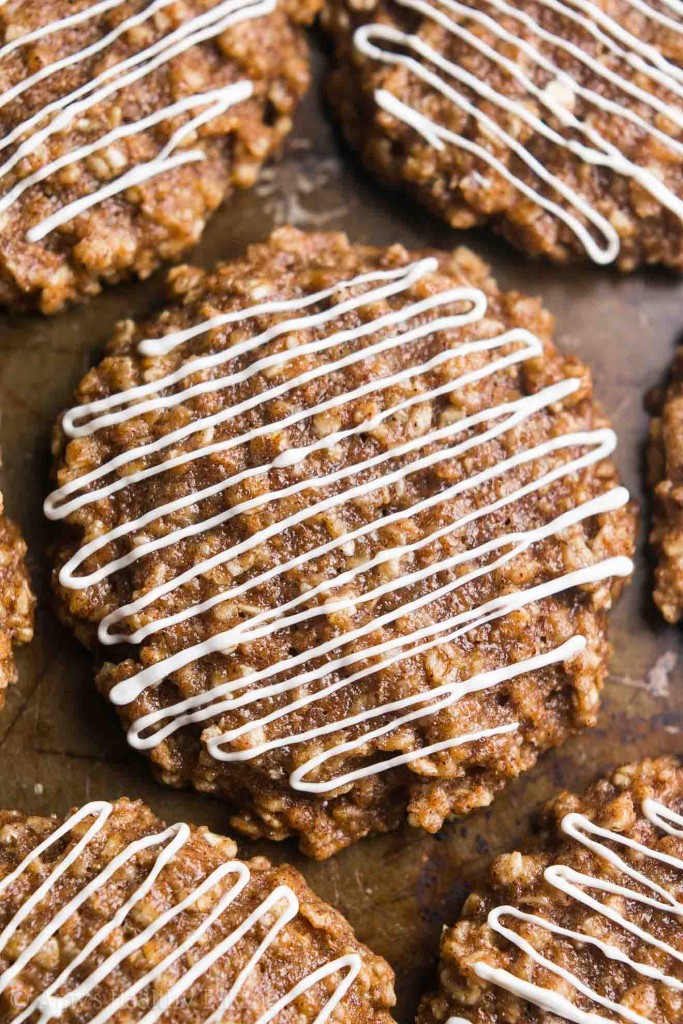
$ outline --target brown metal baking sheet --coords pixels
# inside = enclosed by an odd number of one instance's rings
[[[127,749],[116,715],[96,694],[88,657],[56,621],[50,606],[46,549],[50,532],[40,510],[48,484],[50,430],[83,373],[96,361],[115,321],[153,309],[162,293],[161,275],[149,282],[111,289],[89,304],[52,319],[0,316],[0,439],[5,457],[2,483],[10,513],[21,522],[29,544],[31,569],[40,600],[35,642],[19,654],[20,680],[0,717],[0,805],[36,813],[62,812],[91,798],[127,795],[144,799],[167,820],[187,820],[225,830],[229,813],[220,803],[194,794],[173,792],[154,783],[143,759]],[[683,637],[659,618],[651,602],[651,567],[645,549],[643,527],[635,580],[613,617],[614,656],[598,728],[543,759],[533,772],[511,786],[490,809],[453,823],[433,838],[409,829],[365,842],[322,865],[305,860],[292,845],[242,844],[242,850],[296,863],[319,894],[347,915],[363,939],[392,963],[397,974],[399,1024],[410,1024],[421,993],[434,981],[440,927],[455,916],[468,888],[481,876],[492,856],[526,835],[538,805],[560,786],[580,786],[616,763],[668,751],[683,752]],[[643,400],[648,389],[662,380],[683,324],[683,282],[662,271],[623,277],[595,268],[564,270],[532,263],[486,233],[456,234],[364,177],[330,125],[321,96],[322,54],[316,53],[317,78],[280,163],[266,172],[257,188],[228,204],[213,221],[193,259],[203,265],[238,254],[249,242],[264,239],[275,225],[289,222],[306,229],[345,229],[356,242],[447,247],[468,243],[490,262],[501,285],[541,295],[557,317],[559,345],[593,365],[597,393],[620,435],[617,460],[627,486],[641,499],[647,422]]]

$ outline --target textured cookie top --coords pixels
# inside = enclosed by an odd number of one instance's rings
[[[115,281],[131,271],[146,277],[162,259],[176,258],[198,240],[207,218],[233,187],[252,185],[263,161],[276,148],[290,128],[292,110],[309,82],[305,42],[297,23],[311,20],[318,6],[315,0],[43,0],[39,3],[5,0],[0,7],[0,302],[55,311],[68,300],[97,292],[100,280]]]
[[[525,250],[561,261],[577,256],[630,269],[641,263],[662,263],[683,269],[683,22],[681,5],[671,0],[441,0],[328,0],[324,21],[336,41],[336,59],[329,91],[351,141],[372,168],[391,181],[407,184],[420,198],[458,228],[489,222]]]
[[[14,645],[28,643],[33,637],[34,609],[35,603],[25,562],[26,546],[18,528],[3,515],[3,498],[0,492],[0,710],[4,704],[5,692],[10,684],[16,681],[16,669],[13,653]]]
[[[673,364],[668,385],[654,397],[654,416],[650,428],[649,467],[650,483],[654,491],[654,522],[650,539],[658,559],[655,577],[654,599],[664,616],[669,622],[678,622],[683,615],[683,349],[679,348]]]
[[[132,745],[148,752],[164,779],[223,794],[246,809],[238,825],[276,838],[297,831],[309,851],[325,855],[369,831],[393,826],[408,810],[414,823],[436,830],[448,814],[488,802],[504,780],[532,764],[536,754],[594,719],[606,657],[605,614],[630,567],[634,520],[609,458],[617,440],[592,402],[590,375],[578,361],[563,359],[549,340],[550,320],[537,301],[499,292],[482,264],[464,250],[450,257],[353,246],[341,235],[309,235],[287,229],[211,274],[183,267],[171,275],[175,302],[147,325],[120,324],[106,360],[85,378],[55,437],[59,488],[46,502],[47,515],[65,523],[54,576],[63,617],[111,662],[100,672],[100,686],[122,713]]]
[[[93,801],[61,820],[0,811],[0,1018],[5,1022],[41,1021],[165,1024],[228,1024],[322,1024],[331,1019],[342,1024],[389,1024],[393,999],[393,974],[387,964],[356,941],[349,925],[337,912],[319,900],[292,867],[272,868],[266,860],[238,861],[234,842],[182,823],[167,827],[144,805],[122,800],[115,803]]]
[[[494,861],[488,889],[469,897],[460,921],[443,935],[440,994],[425,1000],[418,1015],[418,1024],[502,1024],[513,1020],[533,1024],[563,1020],[583,1024],[675,1024],[683,1013],[683,930],[681,926],[683,882],[683,766],[674,759],[662,759],[620,769],[581,796],[564,794],[547,808],[540,837],[527,853],[509,853]]]

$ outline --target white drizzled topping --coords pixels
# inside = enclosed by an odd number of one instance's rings
[[[615,434],[605,429],[560,434],[536,446],[520,450],[471,476],[282,561],[197,603],[126,632],[120,625],[193,581],[263,545],[286,531],[383,488],[404,485],[415,474],[464,458],[574,394],[580,383],[568,378],[533,394],[478,411],[387,450],[317,477],[300,474],[288,486],[221,506],[218,513],[163,533],[148,527],[273,470],[303,465],[307,458],[374,429],[404,411],[481,382],[503,382],[512,367],[543,353],[541,341],[524,329],[455,341],[452,332],[484,323],[487,309],[486,293],[463,284],[373,316],[372,305],[404,293],[437,271],[439,262],[429,257],[400,268],[367,273],[304,298],[263,302],[139,344],[141,356],[169,353],[201,334],[277,314],[280,320],[243,341],[188,360],[164,377],[71,409],[62,421],[67,437],[79,438],[244,382],[275,369],[288,369],[276,384],[115,457],[65,484],[46,500],[46,515],[55,520],[175,468],[271,436],[318,415],[406,384],[403,397],[356,425],[337,430],[303,447],[290,447],[268,463],[252,467],[156,507],[89,540],[62,566],[60,583],[70,589],[86,589],[187,538],[201,535],[253,510],[305,495],[306,504],[145,592],[103,618],[98,635],[102,644],[135,643],[196,617],[325,556],[385,530],[498,480],[497,497],[414,541],[387,548],[277,605],[251,610],[249,619],[139,670],[113,688],[109,697],[117,706],[126,706],[179,670],[213,654],[229,652],[327,614],[348,609],[348,600],[333,593],[392,562],[402,569],[354,598],[355,607],[374,606],[375,614],[317,646],[260,670],[244,668],[243,675],[138,718],[129,729],[129,742],[138,749],[151,749],[180,729],[241,711],[240,725],[226,732],[213,725],[206,749],[218,762],[247,761],[276,749],[336,736],[337,741],[293,770],[289,783],[300,792],[320,793],[460,745],[518,731],[518,722],[492,719],[484,728],[364,766],[342,776],[312,781],[310,775],[340,755],[356,752],[404,726],[433,716],[468,696],[579,655],[586,639],[576,635],[550,651],[396,701],[381,703],[299,733],[287,728],[287,718],[304,709],[325,709],[326,698],[371,679],[377,672],[464,637],[493,621],[567,590],[631,573],[631,560],[620,557],[600,561],[524,590],[514,591],[453,615],[399,632],[391,640],[376,643],[377,631],[410,616],[416,621],[440,600],[504,567],[537,544],[593,517],[620,509],[629,499],[621,486],[564,511],[549,523],[521,532],[504,532],[479,546],[444,555],[439,542],[462,535],[466,527],[606,458],[615,449]],[[443,335],[443,347],[423,363],[407,358],[405,368],[367,381],[339,394],[332,385],[347,368],[435,335]],[[330,380],[329,398],[252,427],[237,419],[317,379]],[[429,390],[421,377],[476,353],[476,366]],[[127,553],[103,558],[96,568],[82,573],[87,561],[123,538],[132,538]],[[238,420],[236,436],[204,444],[205,432]],[[409,570],[412,555],[431,546],[439,552],[425,568]],[[505,488],[506,473],[528,466],[530,482]],[[206,374],[245,355],[253,358],[246,365],[209,379]],[[334,323],[349,311],[360,311],[361,326],[343,329]],[[310,355],[323,356],[298,373],[289,365]],[[294,335],[298,346],[275,350],[267,344]],[[195,436],[200,447],[177,455],[177,445]],[[313,342],[300,337],[305,330],[316,331]],[[399,596],[383,611],[382,598]],[[282,735],[268,735],[274,725],[283,729]],[[400,598],[410,587],[417,596]]]
[[[114,940],[117,932],[138,915],[146,898],[191,840],[191,828],[185,824],[176,824],[159,833],[145,836],[128,844],[54,913],[26,945],[22,941],[20,954],[0,976],[0,995],[28,968],[53,936],[128,866],[132,869],[139,855],[148,850],[159,851],[144,879],[118,908],[112,911],[58,976],[12,1019],[12,1024],[21,1024],[33,1017],[38,1024],[46,1024],[77,1008],[82,1001],[99,995],[100,1012],[89,1019],[89,1024],[106,1024],[117,1014],[134,1012],[134,1000],[187,956],[190,965],[146,1013],[140,1013],[137,1024],[154,1024],[197,984],[211,968],[240,947],[254,929],[258,935],[264,920],[273,922],[236,978],[223,978],[226,993],[215,1011],[204,1018],[205,1024],[219,1024],[255,973],[259,973],[272,945],[299,913],[299,899],[289,886],[279,885],[226,936],[211,943],[211,928],[218,926],[251,882],[250,868],[241,861],[226,861],[213,870],[201,883],[187,886],[185,897],[159,914],[145,928],[123,943]],[[14,871],[0,881],[0,898],[4,901],[16,882],[28,885],[31,891],[0,933],[0,957],[33,913],[40,913],[45,901],[53,897],[63,879],[84,878],[83,861],[115,810],[112,804],[97,800],[78,810],[27,855]],[[363,965],[359,953],[349,953],[329,962],[306,976],[261,1014],[255,1024],[268,1024],[290,1005],[325,979],[338,977],[336,988],[311,1024],[325,1024],[351,988]],[[128,988],[102,1006],[101,998],[111,998],[100,986],[114,970],[122,967],[155,939],[167,945],[163,930],[177,922],[182,929],[183,914],[201,914],[199,924],[160,961],[154,958],[145,973],[139,974],[139,961],[130,974],[138,975]],[[67,847],[37,888],[30,886],[38,862],[63,840]],[[69,843],[69,834],[89,819],[93,820],[81,837]],[[93,956],[101,961],[86,975],[83,968]],[[192,1006],[201,1007],[200,998]]]
[[[573,232],[595,263],[611,264],[620,252],[620,238],[614,226],[578,191],[544,166],[529,147],[503,127],[512,114],[534,133],[593,167],[604,168],[632,180],[683,221],[683,201],[653,170],[632,160],[593,126],[595,111],[632,126],[661,145],[680,161],[683,156],[683,144],[678,136],[683,125],[683,70],[622,26],[590,0],[539,0],[539,6],[567,19],[566,37],[549,31],[521,7],[503,0],[486,0],[490,13],[482,9],[485,5],[448,0],[394,0],[399,6],[426,18],[488,60],[525,91],[531,103],[509,97],[489,85],[486,75],[477,76],[450,60],[426,39],[383,24],[364,25],[355,32],[355,48],[371,60],[404,68],[456,109],[473,120],[495,145],[509,150],[530,172],[531,184],[513,171],[492,150],[451,130],[383,88],[374,93],[378,106],[413,129],[438,151],[452,145],[477,157],[529,199],[562,222]],[[644,0],[625,0],[630,6],[683,35],[683,23],[660,13]],[[611,65],[594,57],[570,38],[577,28],[590,35],[613,60]],[[569,59],[590,70],[597,80],[594,89],[583,85],[565,69]],[[552,76],[544,89],[535,84],[533,71]],[[629,106],[630,99],[648,108],[651,116],[643,117]],[[668,102],[651,93],[645,84],[671,94]],[[520,24],[519,35],[501,23],[504,17]],[[492,46],[477,32],[478,27],[493,35],[495,42]],[[616,60],[629,67],[628,76],[613,69]],[[574,113],[577,97],[587,112],[583,118]],[[614,88],[624,97],[619,102],[603,93]],[[539,44],[522,39],[522,32],[532,32]],[[669,6],[678,14],[683,13],[681,5],[675,0]],[[501,110],[500,119],[490,115],[485,108]],[[549,116],[559,122],[560,130],[548,123]],[[508,54],[519,52],[519,61]],[[539,114],[529,107],[538,104]]]
[[[34,167],[48,139],[66,132],[97,105],[144,78],[194,46],[213,39],[240,22],[272,13],[278,0],[224,0],[164,34],[160,39],[125,59],[116,60],[84,85],[56,97],[0,139],[0,151],[12,150],[0,165],[0,183],[23,162],[28,161]],[[156,157],[122,171],[128,159],[119,152],[122,172],[97,190],[65,205],[29,229],[26,240],[36,243],[65,223],[106,199],[185,164],[204,161],[206,155],[200,144],[192,149],[183,148],[199,129],[253,95],[253,82],[244,80],[203,93],[194,93],[134,121],[124,123],[94,140],[41,165],[20,179],[0,197],[0,215],[7,211],[25,192],[65,168],[81,162],[99,152],[115,152],[109,148],[166,121],[190,114],[188,120],[175,130]],[[108,50],[138,27],[148,22],[176,0],[153,0],[141,11],[128,17],[96,41],[45,66],[1,93],[0,109],[17,100],[35,86]],[[77,26],[124,4],[125,0],[104,0],[18,37],[0,47],[0,63],[19,48]]]
[[[610,875],[620,877],[620,881],[584,874],[564,864],[553,864],[545,870],[544,877],[549,885],[590,911],[590,931],[573,931],[537,914],[522,911],[513,906],[500,906],[489,912],[488,923],[492,929],[519,949],[539,967],[555,976],[565,991],[567,985],[611,1015],[584,1010],[563,994],[483,962],[478,962],[472,967],[478,976],[543,1009],[575,1024],[600,1024],[614,1020],[612,1014],[633,1024],[651,1024],[651,1019],[597,991],[569,969],[551,960],[511,926],[503,923],[503,919],[511,919],[579,944],[579,949],[594,949],[614,963],[623,965],[638,975],[678,992],[683,992],[683,981],[667,972],[661,956],[653,954],[651,962],[634,960],[615,943],[598,938],[595,914],[679,965],[683,965],[683,947],[677,948],[656,937],[657,921],[668,916],[683,917],[683,904],[676,894],[683,880],[683,859],[596,825],[582,814],[571,813],[561,822],[564,833],[610,866]],[[652,825],[670,835],[683,839],[683,816],[660,802],[648,798],[643,804],[643,814]],[[648,863],[653,861],[673,869],[682,876],[668,888],[656,882],[647,872]],[[630,864],[612,846],[632,851],[637,855]],[[629,901],[644,911],[625,908],[624,901]],[[452,1017],[450,1024],[461,1019]]]

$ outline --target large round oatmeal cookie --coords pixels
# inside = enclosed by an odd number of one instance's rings
[[[98,800],[72,812],[64,819],[31,817],[15,812],[0,811],[0,1015],[5,1022],[58,1019],[71,1024],[99,1021],[192,1024],[270,1024],[319,1024],[332,1019],[340,1024],[391,1024],[390,1007],[394,1005],[393,974],[387,963],[357,942],[345,918],[314,896],[299,873],[287,866],[273,868],[265,859],[237,860],[234,841],[182,823],[167,827],[146,806],[123,799],[113,803]]]
[[[115,282],[132,273],[146,278],[161,261],[177,259],[197,242],[210,215],[235,188],[253,185],[263,161],[276,150],[291,127],[291,116],[308,83],[307,49],[301,25],[314,18],[318,0],[42,0],[38,3],[7,0],[0,7],[0,304],[55,312],[68,301],[97,293],[102,282]]]
[[[424,999],[416,1024],[508,1024],[511,1020],[532,1024],[607,1022],[673,1024],[681,1020],[683,983],[683,932],[680,923],[683,876],[683,765],[671,757],[623,767],[581,796],[564,793],[546,808],[540,834],[524,853],[514,852],[499,857],[492,866],[488,888],[468,898],[459,922],[443,933],[439,994]]]
[[[536,299],[500,293],[482,262],[464,249],[452,255],[352,246],[344,236],[282,230],[237,261],[208,272],[186,267],[171,271],[169,308],[145,324],[120,323],[105,360],[82,381],[74,407],[58,423],[54,445],[58,489],[46,501],[47,516],[62,523],[54,581],[62,617],[103,663],[97,683],[122,715],[132,747],[147,752],[161,780],[218,794],[240,809],[233,823],[249,835],[278,839],[296,833],[305,851],[321,858],[371,832],[395,828],[406,815],[414,826],[436,832],[448,817],[488,803],[505,782],[531,766],[539,754],[595,720],[608,653],[606,615],[630,570],[635,519],[609,457],[617,441],[593,400],[590,373],[575,359],[563,359],[550,340],[552,321]]]
[[[17,527],[3,515],[3,498],[0,492],[0,709],[4,706],[6,688],[16,681],[17,676],[13,653],[14,645],[28,643],[33,637],[34,611],[35,600],[32,594],[28,572],[25,562],[26,545]]]
[[[351,144],[384,182],[406,186],[416,197],[457,229],[488,223],[525,252],[563,262],[579,257],[629,270],[641,264],[660,263],[683,270],[683,22],[680,4],[660,0],[367,0],[327,0],[323,20],[334,42],[334,61],[328,93]]]

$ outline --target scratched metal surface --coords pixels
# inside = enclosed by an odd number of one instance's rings
[[[154,783],[142,758],[128,751],[115,715],[95,692],[88,657],[55,620],[50,605],[46,551],[49,535],[40,510],[47,487],[50,428],[82,374],[95,362],[115,320],[145,313],[160,300],[161,278],[110,291],[88,305],[54,319],[0,317],[0,438],[4,454],[3,484],[10,513],[21,522],[29,544],[31,569],[40,600],[35,642],[19,654],[20,679],[0,717],[0,805],[36,813],[62,812],[91,798],[127,795],[144,799],[167,820],[185,819],[225,830],[228,815],[224,806],[208,798],[168,790]],[[678,631],[662,624],[650,599],[651,572],[642,531],[636,578],[613,618],[614,657],[598,728],[545,757],[530,775],[510,786],[491,809],[451,824],[434,838],[409,830],[365,842],[322,865],[300,857],[292,845],[242,844],[243,853],[266,852],[273,859],[294,861],[320,895],[346,914],[363,940],[389,959],[397,972],[398,1022],[410,1024],[421,993],[434,982],[439,935],[443,922],[453,919],[466,893],[494,854],[522,839],[531,826],[535,810],[558,786],[580,786],[617,763],[667,751],[683,752],[683,641]],[[683,284],[665,273],[644,273],[626,279],[592,268],[564,271],[531,263],[485,233],[459,236],[382,190],[360,172],[330,126],[321,97],[322,54],[316,53],[317,79],[281,162],[265,175],[256,191],[240,195],[214,219],[194,259],[203,265],[239,253],[248,242],[265,238],[274,225],[290,222],[307,229],[345,228],[354,240],[382,244],[400,241],[409,246],[469,244],[491,261],[500,284],[542,295],[557,318],[560,345],[593,364],[597,392],[620,434],[618,461],[625,483],[641,498],[647,419],[642,402],[648,389],[662,379],[683,323]]]

